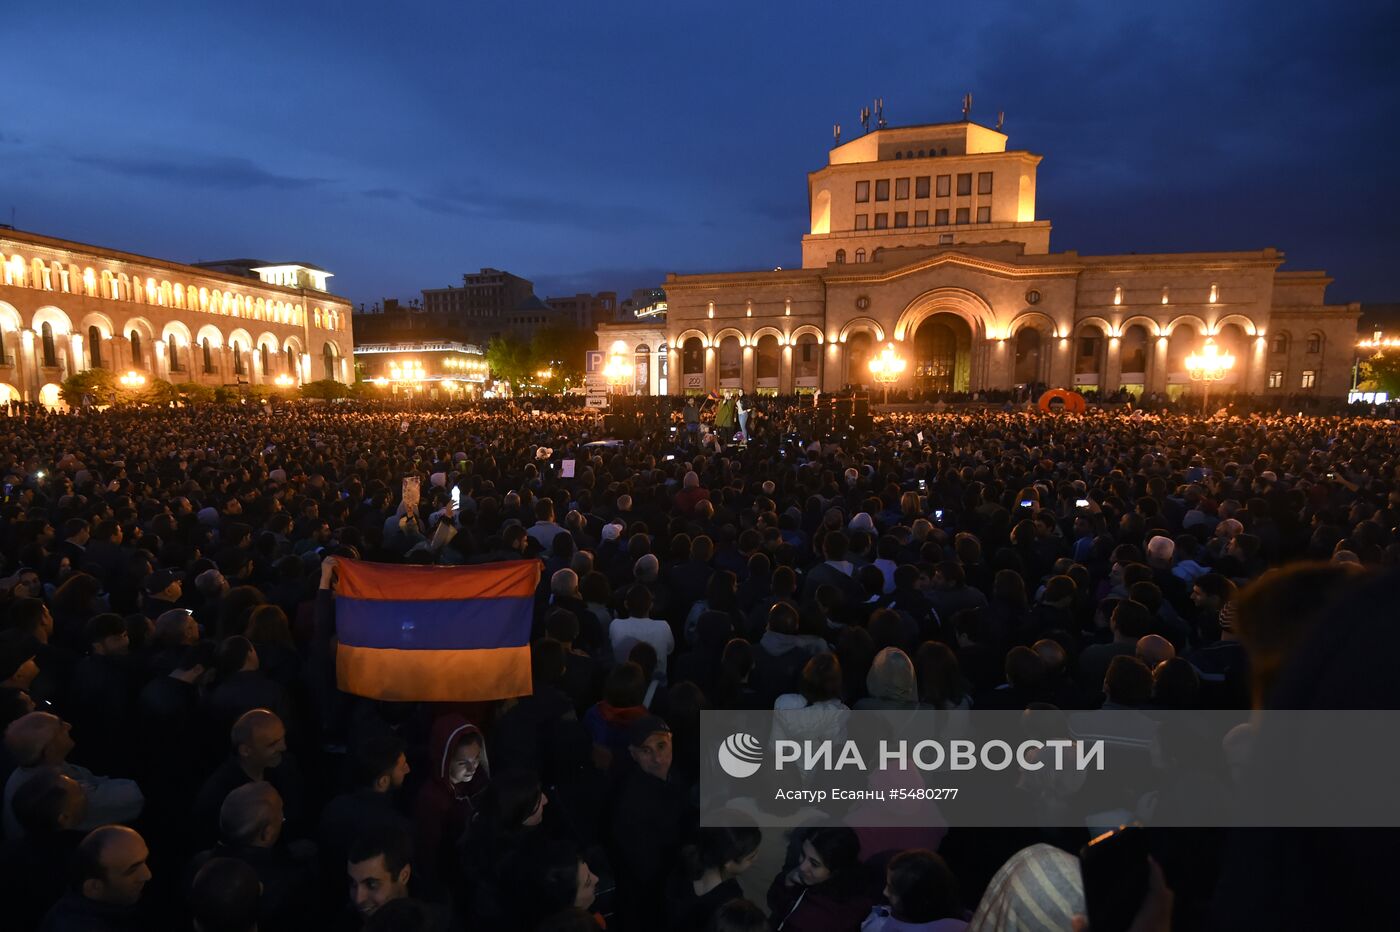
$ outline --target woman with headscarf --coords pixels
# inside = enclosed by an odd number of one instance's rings
[[[1032,845],[1017,852],[993,876],[968,927],[968,932],[1039,932],[1071,929],[1074,916],[1086,912],[1079,860],[1066,852],[1043,843]]]
[[[913,664],[905,651],[895,647],[887,647],[876,654],[866,678],[867,696],[857,701],[854,707],[858,711],[877,710],[914,710],[926,707],[919,701],[917,681]]]
[[[449,879],[443,875],[452,873],[456,862],[455,847],[476,815],[478,802],[490,783],[489,763],[482,731],[459,714],[449,713],[438,718],[432,725],[429,745],[431,776],[420,789],[414,804],[415,866],[442,881]]]

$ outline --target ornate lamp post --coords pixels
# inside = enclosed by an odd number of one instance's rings
[[[130,390],[138,389],[145,384],[146,380],[145,376],[135,371],[128,371],[120,376],[118,380],[123,387]]]
[[[1210,383],[1222,380],[1235,363],[1235,358],[1228,353],[1222,353],[1211,337],[1207,339],[1201,350],[1188,356],[1185,362],[1190,379],[1203,383],[1202,415],[1207,413]]]
[[[898,380],[905,369],[907,364],[905,360],[897,355],[892,343],[888,343],[881,353],[870,361],[869,366],[873,379],[884,386],[884,402],[888,405],[890,385]]]
[[[612,354],[602,371],[609,384],[610,391],[620,392],[626,380],[632,375],[632,371],[621,354]]]

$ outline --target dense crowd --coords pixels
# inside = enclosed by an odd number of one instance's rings
[[[1394,707],[1400,519],[1400,426],[1389,421],[1313,416],[1220,417],[1096,411],[1081,415],[966,408],[876,416],[872,433],[819,433],[810,411],[757,398],[742,405],[748,437],[710,430],[708,410],[676,411],[635,440],[611,441],[595,413],[543,401],[405,410],[363,402],[16,414],[0,430],[0,611],[1,877],[4,929],[395,930],[864,930],[868,932],[1083,928],[1082,829],[873,828],[810,822],[779,834],[737,816],[729,828],[698,827],[699,721],[702,709],[808,709],[810,724],[862,709],[1201,709]],[[455,706],[373,701],[339,691],[335,677],[337,560],[401,563],[541,562],[531,647],[532,695]],[[1393,913],[1381,900],[1397,865],[1393,831],[1149,829],[1153,879],[1133,929],[1346,928],[1350,917]],[[420,506],[403,509],[404,477],[420,477]]]

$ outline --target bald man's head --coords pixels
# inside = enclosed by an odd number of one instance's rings
[[[73,747],[69,725],[57,716],[50,713],[35,711],[22,716],[7,727],[4,738],[6,749],[20,767],[31,767],[44,765],[55,766],[63,762]]]
[[[283,801],[274,787],[269,782],[259,781],[242,785],[230,792],[221,806],[219,820],[222,837],[229,845],[266,848],[274,847],[280,837],[283,817]]]
[[[129,906],[138,902],[145,885],[152,878],[147,862],[149,851],[141,835],[126,826],[107,825],[93,830],[80,843],[74,855],[75,887],[85,899],[110,905]]]
[[[1144,662],[1150,670],[1155,670],[1158,664],[1174,658],[1176,654],[1174,646],[1166,639],[1156,634],[1150,634],[1140,638],[1136,644],[1136,656]]]
[[[262,770],[279,766],[286,748],[286,731],[281,719],[274,713],[266,709],[253,709],[240,716],[231,729],[231,740],[235,754],[243,768],[260,778]]]
[[[1052,639],[1046,638],[1034,642],[1033,649],[1045,665],[1046,669],[1053,674],[1057,674],[1063,671],[1067,657],[1066,652],[1062,644]]]
[[[82,822],[87,810],[87,798],[81,786],[73,779],[55,768],[46,767],[38,770],[20,785],[13,797],[11,805],[16,818],[26,835],[35,838],[57,832],[76,829]]]

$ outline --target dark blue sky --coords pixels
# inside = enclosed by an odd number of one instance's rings
[[[7,16],[5,104],[0,110],[0,221],[14,208],[18,227],[184,261],[244,256],[311,261],[334,271],[333,290],[364,303],[459,282],[461,273],[490,265],[532,278],[540,296],[657,284],[665,272],[796,267],[807,216],[805,173],[824,164],[833,121],[857,133],[859,107],[882,94],[891,125],[957,120],[962,93],[974,92],[974,119],[991,124],[1002,109],[1011,146],[1041,153],[1037,216],[1053,221],[1052,249],[1090,253],[1282,248],[1292,269],[1325,268],[1336,277],[1329,300],[1395,301],[1400,190],[1394,165],[1400,102],[1400,7],[1393,3],[887,2],[403,3],[331,2],[68,3],[48,15]]]

